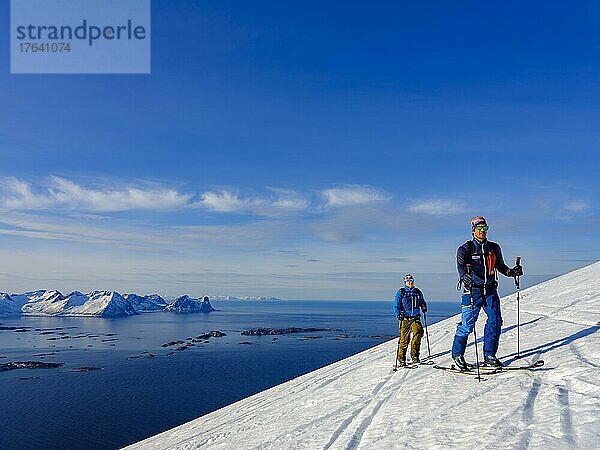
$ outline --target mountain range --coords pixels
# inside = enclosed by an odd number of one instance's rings
[[[142,313],[161,311],[183,313],[210,312],[215,310],[210,303],[209,296],[203,296],[197,299],[184,295],[177,298],[169,303],[163,298],[157,294],[143,296],[132,293],[122,295],[115,291],[95,291],[85,294],[78,291],[74,291],[66,295],[56,290],[38,290],[19,294],[0,293],[0,316],[80,316],[107,317],[121,317],[135,315]]]

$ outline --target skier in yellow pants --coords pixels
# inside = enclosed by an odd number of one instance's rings
[[[420,347],[421,342],[424,332],[420,319],[420,312],[427,312],[427,305],[422,293],[419,289],[414,286],[414,278],[411,274],[407,274],[404,278],[405,286],[396,292],[394,304],[394,311],[398,320],[399,332],[399,342],[397,359],[400,366],[406,366],[406,352],[410,342],[411,350],[411,357],[412,363],[419,363]]]

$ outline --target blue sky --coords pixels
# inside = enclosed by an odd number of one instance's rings
[[[391,299],[405,272],[412,272],[429,299],[449,300],[455,297],[455,250],[470,234],[469,217],[483,213],[491,224],[489,238],[501,243],[508,263],[522,255],[528,285],[598,260],[599,203],[600,81],[599,6],[593,2],[504,2],[500,4],[429,2],[426,6],[409,2],[225,2],[153,1],[152,6],[152,73],[148,75],[10,75],[8,32],[2,35],[0,49],[0,291],[17,292],[41,288],[158,292],[162,294],[265,295],[303,299]],[[0,28],[9,28],[9,1],[0,1]],[[507,279],[501,288],[508,293],[513,283]]]

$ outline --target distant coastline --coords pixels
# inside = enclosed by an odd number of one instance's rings
[[[277,301],[282,299],[276,297],[270,296],[271,297],[259,296],[245,296],[241,297],[233,296],[210,296],[210,299],[215,300],[229,300],[238,301],[252,300],[263,301],[267,300],[270,301],[274,300]]]
[[[56,290],[39,290],[18,294],[0,293],[0,317],[29,316],[63,316],[86,317],[122,317],[153,312],[198,313],[209,313],[215,311],[210,302],[211,297],[206,294],[194,299],[188,295],[183,295],[171,300],[167,300],[158,294],[140,295],[133,293],[121,294],[115,291],[93,291],[85,294],[78,291],[74,291],[66,295]],[[243,297],[223,296],[213,296],[213,300],[233,301],[237,300],[244,301],[254,300],[259,301],[279,300],[274,297],[252,296]]]

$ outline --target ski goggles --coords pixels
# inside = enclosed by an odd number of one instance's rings
[[[478,225],[474,227],[474,230],[483,231],[481,230],[485,231],[489,230],[489,226],[487,225]]]
[[[406,283],[414,282],[414,278],[410,277],[405,277],[404,282],[405,280],[405,284]]]

